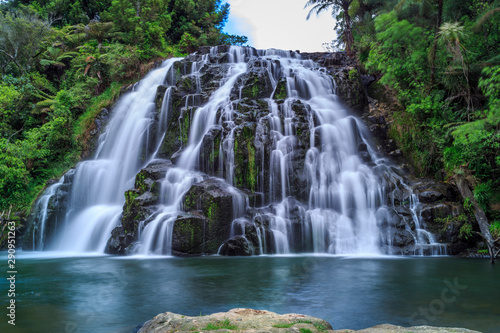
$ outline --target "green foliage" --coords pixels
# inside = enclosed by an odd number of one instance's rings
[[[500,221],[496,220],[498,221],[494,221],[490,226],[490,231],[494,239],[496,239],[500,238]]]
[[[17,101],[21,94],[12,86],[4,84],[0,84],[0,132],[2,137],[7,138],[13,134],[14,130],[11,126],[14,122],[16,117],[15,102]]]
[[[425,90],[425,84],[428,80],[426,57],[428,52],[429,34],[423,29],[405,20],[399,22],[395,12],[391,12],[380,16],[375,20],[375,24],[377,43],[373,43],[366,65],[368,69],[383,73],[381,83],[391,86],[399,90],[399,95],[401,102],[408,104],[418,99]]]
[[[463,206],[465,211],[469,214],[473,214],[474,212],[474,206],[470,198],[466,197],[464,200]]]
[[[23,195],[27,188],[27,184],[30,180],[30,176],[24,163],[22,153],[17,146],[10,144],[8,140],[2,138],[0,141],[0,190],[2,194],[0,197],[0,210],[5,210],[11,205],[19,205],[23,200]]]
[[[92,99],[90,104],[85,111],[79,118],[76,122],[74,128],[74,132],[75,136],[79,141],[83,139],[86,131],[89,128],[96,117],[102,109],[110,107],[117,98],[121,90],[121,84],[115,82],[101,94],[97,96]]]
[[[459,233],[459,237],[460,239],[464,239],[466,240],[472,237],[473,233],[471,224],[467,223],[464,223],[460,229]]]
[[[490,181],[482,183],[478,185],[474,188],[474,197],[480,206],[484,211],[488,211],[490,202],[493,196],[493,189],[491,179]]]
[[[462,223],[466,222],[468,218],[467,217],[465,214],[461,214],[457,216],[453,216],[449,215],[445,217],[441,218],[436,218],[435,220],[436,222],[444,225],[444,227],[447,227],[449,224],[454,223]]]
[[[464,172],[475,177],[478,185],[474,192],[480,205],[485,209],[489,218],[495,218],[496,209],[489,209],[488,204],[494,189],[500,186],[500,59],[497,52],[500,41],[500,13],[498,0],[485,1],[433,0],[399,0],[387,1],[385,7],[376,1],[358,1],[351,14],[356,16],[353,26],[356,47],[359,51],[358,57],[367,69],[382,76],[378,83],[388,86],[395,94],[401,105],[401,110],[394,113],[388,135],[395,140],[419,175],[433,175],[444,170],[450,178],[457,172]]]
[[[229,319],[225,319],[221,321],[217,321],[214,323],[209,323],[201,330],[218,330],[222,329],[233,330],[237,330],[238,328],[238,326],[237,325],[233,325]]]
[[[49,22],[41,19],[33,8],[29,7],[21,7],[19,11],[12,13],[9,12],[5,13],[0,12],[0,67],[2,71],[2,76],[8,73],[21,74],[27,72],[32,68],[35,56],[41,48],[43,39],[47,37],[51,31]]]
[[[136,1],[114,0],[39,0],[35,2],[26,0],[12,0],[0,5],[0,66],[2,76],[0,90],[0,210],[12,206],[14,211],[26,210],[43,188],[48,179],[60,176],[78,161],[84,150],[87,154],[89,133],[95,118],[102,109],[110,107],[120,94],[123,86],[139,79],[151,69],[156,61],[191,51],[200,45],[212,45],[222,43],[246,43],[246,37],[226,35],[222,31],[230,7],[219,0],[142,0]]]

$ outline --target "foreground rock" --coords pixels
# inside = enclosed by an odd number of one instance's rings
[[[344,330],[346,329],[331,331],[337,333],[350,333],[354,332],[363,333],[419,333],[479,333],[481,332],[462,328],[433,327],[429,326],[424,326],[404,327],[387,324],[379,325],[370,328],[356,331],[354,330]]]
[[[190,317],[168,312],[160,314],[144,324],[138,331],[139,333],[148,332],[183,332],[206,331],[229,332],[297,332],[303,331],[309,332],[332,332],[332,326],[322,319],[299,314],[288,314],[280,315],[269,311],[238,308],[222,313],[217,313],[205,316]]]
[[[221,313],[217,313],[205,316],[190,317],[168,312],[160,314],[144,324],[136,331],[140,333],[151,332],[159,333],[162,332],[192,332],[196,331],[237,332],[253,332],[257,333],[278,332],[326,332],[341,333],[352,332],[375,333],[404,333],[408,332],[417,333],[481,333],[479,332],[466,329],[456,328],[442,328],[426,326],[422,326],[407,328],[385,324],[357,331],[347,329],[337,330],[333,330],[331,325],[327,322],[321,319],[315,317],[299,314],[287,314],[281,315],[265,310],[259,310],[240,308]]]

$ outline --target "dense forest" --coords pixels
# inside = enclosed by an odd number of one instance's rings
[[[89,126],[102,108],[110,106],[120,94],[124,85],[137,81],[160,60],[194,51],[201,45],[246,44],[246,37],[229,35],[222,31],[229,14],[229,5],[220,0],[102,0],[43,0],[35,1],[11,0],[0,4],[0,64],[2,75],[0,86],[0,213],[27,211],[48,180],[61,175],[81,158]],[[331,48],[344,50],[359,63],[364,72],[376,75],[378,80],[370,86],[370,96],[382,100],[390,97],[398,105],[392,120],[390,135],[397,142],[416,174],[451,180],[458,175],[466,177],[474,189],[474,195],[493,225],[497,238],[500,234],[500,59],[500,0],[310,0],[304,2],[312,13],[326,11],[333,13],[339,40],[332,43]]]
[[[219,0],[141,0],[137,1],[119,0],[42,0],[36,1],[12,0],[0,4],[0,63],[2,79],[0,86],[0,214],[6,216],[29,208],[49,179],[60,176],[80,159],[88,127],[102,108],[110,106],[120,94],[123,86],[137,81],[160,60],[193,52],[201,45],[241,44],[246,42],[246,37],[225,34],[222,30],[229,15],[229,5]]]
[[[465,177],[474,189],[474,197],[488,216],[494,236],[500,237],[500,40],[500,0],[309,0],[305,6],[310,8],[310,15],[324,11],[331,12],[336,19],[336,29],[339,40],[327,46],[333,49],[344,49],[357,60],[365,71],[377,75],[378,81],[369,88],[369,95],[378,99],[388,99],[398,104],[393,116],[389,134],[398,144],[417,175],[452,181],[458,176]]]

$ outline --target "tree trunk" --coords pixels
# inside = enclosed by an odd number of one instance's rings
[[[495,255],[495,242],[490,232],[489,228],[489,224],[486,216],[484,212],[478,204],[474,197],[472,192],[470,189],[467,181],[463,175],[457,175],[455,181],[456,184],[461,194],[464,199],[469,198],[474,208],[474,215],[478,223],[481,232],[488,246],[489,253],[491,258],[491,262],[494,263]]]
[[[353,0],[349,1],[343,1],[342,6],[344,12],[346,43],[346,51],[348,56],[352,57],[354,53],[352,48],[354,43],[352,33],[352,24],[351,19],[349,13],[349,8],[352,1]]]
[[[442,20],[443,4],[443,0],[438,0],[438,19],[435,31],[435,34],[433,46],[431,52],[431,87],[434,83],[435,79],[435,63],[437,48],[437,43],[439,38],[438,35]]]

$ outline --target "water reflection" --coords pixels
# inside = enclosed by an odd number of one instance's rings
[[[496,282],[500,277],[498,269],[486,261],[449,258],[376,259],[317,256],[261,257],[239,258],[211,257],[195,258],[119,259],[108,257],[26,259],[19,261],[16,328],[14,332],[129,332],[137,325],[161,312],[170,311],[193,316],[228,310],[235,307],[248,307],[284,313],[295,312],[321,317],[330,322],[334,328],[363,328],[386,322],[406,326],[410,325],[410,317],[415,313],[414,320],[425,320],[427,325],[465,327],[485,332],[498,332],[500,310],[496,304],[500,296]],[[437,315],[433,315],[447,280],[452,283],[455,279],[466,288]],[[4,322],[0,322],[0,332],[13,331]],[[429,319],[420,314],[420,308],[431,310]],[[0,287],[8,287],[3,280]]]

